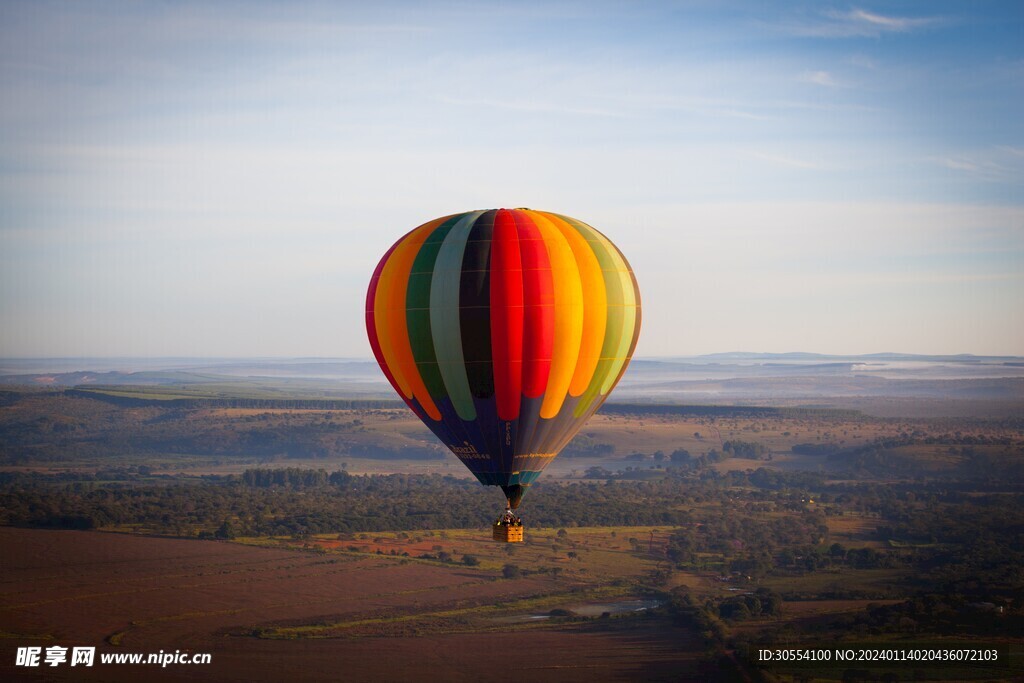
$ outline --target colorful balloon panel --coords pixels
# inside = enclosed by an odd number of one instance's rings
[[[386,253],[375,270],[367,293],[366,324],[372,350],[387,378],[412,409],[483,484],[501,486],[515,508],[525,490],[603,402],[626,369],[639,335],[641,305],[636,281],[628,262],[607,238],[587,224],[567,216],[526,209],[499,209],[464,213],[435,219],[407,233]]]

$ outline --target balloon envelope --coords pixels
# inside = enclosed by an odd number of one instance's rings
[[[501,486],[515,508],[524,492],[604,401],[625,370],[636,344],[640,327],[640,296],[629,262],[607,238],[590,226],[567,216],[522,208],[468,212],[435,219],[409,232],[391,247],[375,270],[367,293],[366,326],[373,352],[387,378],[411,408],[483,484]]]

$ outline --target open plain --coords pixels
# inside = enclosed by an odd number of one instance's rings
[[[819,396],[731,405],[664,403],[606,404],[550,467],[524,500],[525,544],[493,544],[488,526],[504,502],[498,490],[479,486],[407,409],[390,400],[296,393],[257,383],[46,387],[33,376],[0,391],[0,680],[276,680],[421,681],[426,677],[457,681],[530,676],[535,681],[852,679],[1019,680],[1024,622],[1024,409],[1012,377],[963,410],[943,378],[912,385],[925,395],[867,397],[892,409],[874,415]],[[822,665],[757,664],[751,653],[780,643],[812,647],[824,641],[851,647],[999,649],[1000,659],[980,666]],[[95,666],[18,667],[18,648],[97,647]],[[209,653],[210,664],[102,664],[103,655]]]

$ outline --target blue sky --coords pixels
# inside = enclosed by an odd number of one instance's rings
[[[617,242],[636,270],[646,306],[639,355],[680,355],[732,350],[1024,354],[1024,5],[1014,2],[589,2],[268,3],[4,2],[0,13],[0,356],[163,355],[220,356],[370,356],[361,322],[365,286],[379,257],[401,234],[432,217],[477,208],[524,206],[570,214],[595,226]]]

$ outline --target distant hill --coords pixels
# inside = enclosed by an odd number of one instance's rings
[[[782,353],[730,352],[687,357],[634,359],[611,399],[617,401],[711,402],[784,401],[877,397],[908,400],[1009,401],[1015,406],[1024,402],[1024,357],[959,355],[945,356],[892,353],[881,353],[847,356],[800,352]],[[228,399],[290,400],[327,399],[387,400],[397,398],[375,361],[362,359],[299,358],[262,359],[30,359],[0,360],[0,386],[64,389],[77,387],[109,394],[183,399]]]
[[[803,352],[768,353],[758,352],[725,352],[692,356],[669,357],[665,360],[710,361],[767,361],[774,360],[797,361],[878,361],[956,362],[960,363],[987,362],[1024,361],[1024,357],[1012,356],[982,356],[970,354],[936,355],[885,352],[853,355],[837,355]]]

